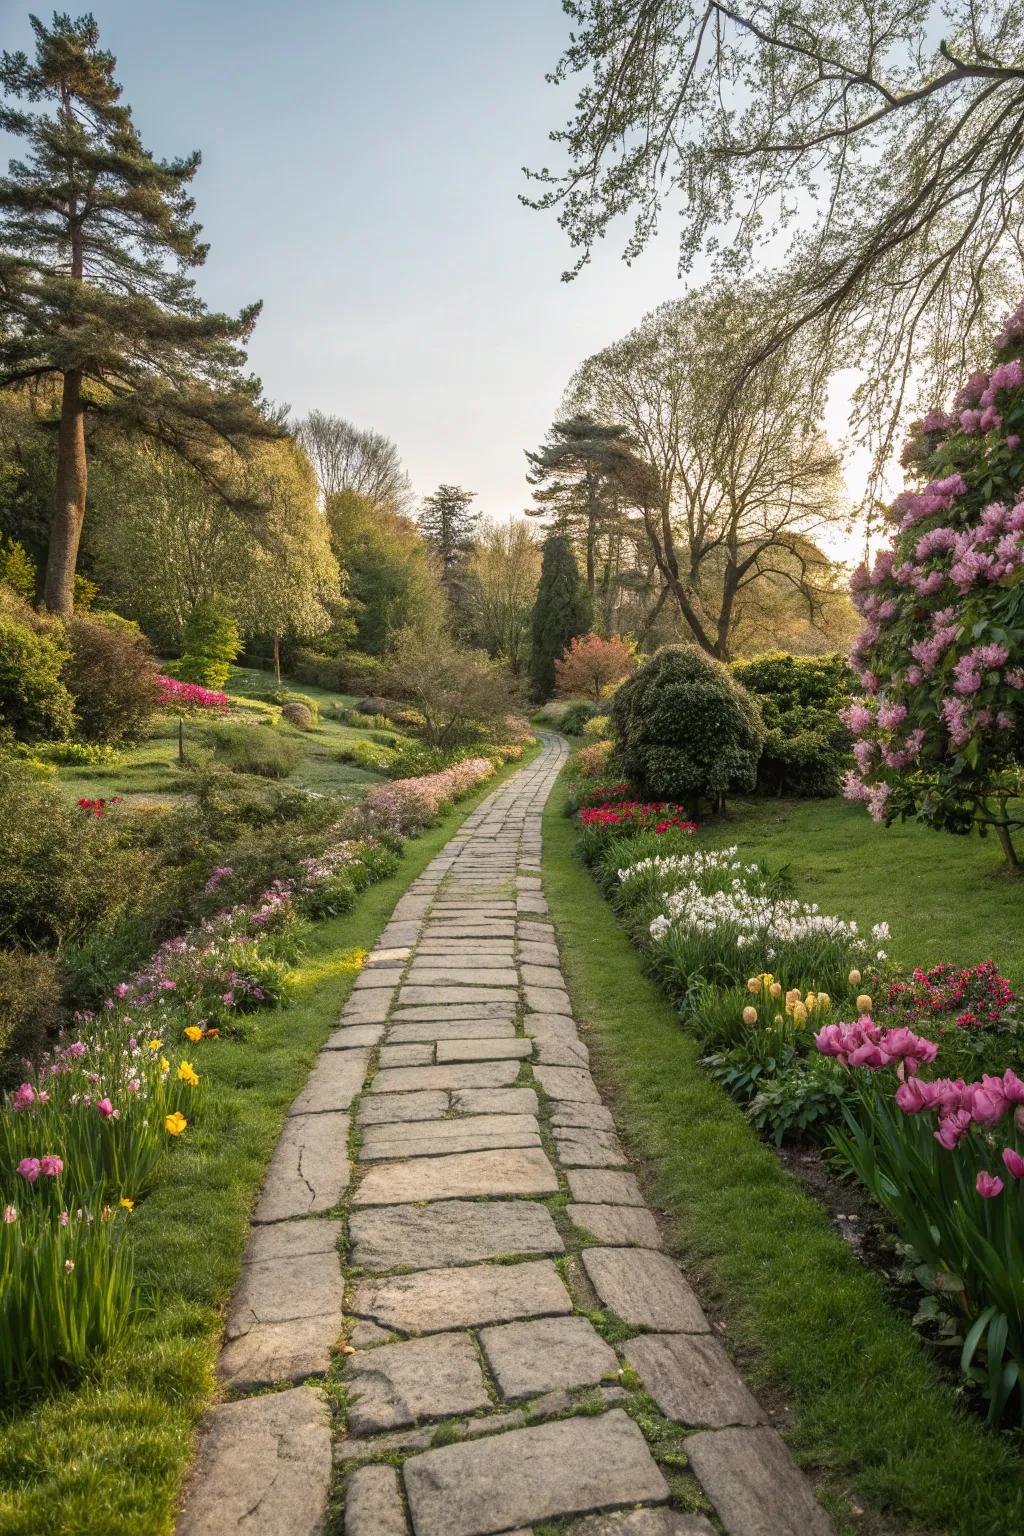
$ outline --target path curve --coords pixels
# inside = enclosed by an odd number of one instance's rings
[[[286,1123],[267,1176],[228,1321],[220,1374],[235,1398],[208,1415],[178,1536],[310,1536],[325,1529],[334,1467],[345,1473],[343,1529],[348,1536],[484,1536],[576,1515],[580,1536],[714,1536],[709,1520],[669,1509],[670,1485],[628,1407],[639,1382],[665,1418],[687,1427],[688,1461],[727,1536],[828,1536],[832,1525],[715,1337],[679,1267],[663,1251],[658,1229],[589,1071],[588,1049],[577,1031],[541,886],[541,812],[569,749],[552,735],[539,755],[483,801],[400,899]],[[308,1378],[324,1375],[344,1326],[347,1431],[332,1447],[328,1399]],[[339,1264],[340,1208],[347,1219],[347,1273]]]

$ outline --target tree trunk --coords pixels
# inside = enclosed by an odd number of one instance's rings
[[[1021,866],[1012,839],[1009,828],[1004,823],[995,823],[995,831],[1005,857],[1007,867],[1010,872],[1016,875],[1021,874]]]
[[[75,571],[86,505],[87,475],[81,371],[73,370],[64,375],[60,424],[58,432],[55,503],[51,526],[44,589],[44,603],[52,611],[68,617],[73,611]]]
[[[281,667],[280,640],[280,636],[275,634],[273,638],[273,648],[274,668],[276,682],[279,688],[282,682]]]

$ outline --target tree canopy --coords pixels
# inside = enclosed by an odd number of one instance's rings
[[[146,150],[114,76],[115,58],[100,47],[96,21],[57,13],[50,28],[32,17],[36,56],[5,52],[0,57],[0,128],[26,141],[27,158],[13,161],[0,183],[0,387],[51,379],[59,384],[55,496],[44,596],[49,607],[69,613],[87,494],[86,417],[102,417],[128,432],[145,434],[177,452],[211,480],[215,479],[214,449],[225,441],[240,447],[252,440],[280,436],[281,424],[263,405],[260,380],[245,374],[242,344],[252,332],[261,305],[249,304],[236,318],[207,311],[187,273],[207,255],[189,186],[200,164],[197,152],[173,161],[157,160]],[[30,110],[38,102],[53,104],[53,113]]]

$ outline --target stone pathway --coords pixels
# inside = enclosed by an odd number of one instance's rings
[[[588,1052],[574,1022],[540,880],[541,812],[567,749],[558,738],[479,807],[399,902],[286,1124],[267,1177],[227,1324],[220,1374],[232,1398],[208,1417],[178,1536],[299,1536],[329,1530],[352,1536],[527,1536],[532,1525],[573,1516],[576,1536],[827,1536],[832,1525],[710,1329],[696,1297],[668,1255],[589,1071]],[[687,1477],[659,1464],[628,1407],[640,1385],[664,1418],[685,1427],[688,1464],[713,1508],[715,1522],[670,1508],[669,1477]],[[308,1380],[325,1375],[342,1332],[348,1429],[332,1446],[328,1396]],[[342,1485],[343,1513],[328,1499]]]

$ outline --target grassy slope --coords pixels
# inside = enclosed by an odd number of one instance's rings
[[[865,928],[885,919],[893,931],[887,950],[898,963],[907,967],[947,961],[971,964],[991,957],[1018,986],[1024,988],[1024,946],[1019,942],[1024,911],[1024,880],[1006,875],[995,839],[958,838],[912,823],[885,828],[873,823],[862,806],[838,799],[823,801],[758,801],[738,803],[727,816],[701,830],[701,843],[712,847],[738,843],[745,858],[789,865],[803,899],[819,902],[822,910],[856,920]]]
[[[292,1007],[257,1017],[258,1032],[249,1043],[212,1042],[200,1047],[194,1063],[208,1081],[207,1111],[174,1148],[152,1193],[133,1214],[137,1283],[152,1304],[144,1321],[121,1349],[101,1362],[94,1379],[77,1390],[41,1400],[28,1412],[0,1422],[0,1532],[5,1536],[164,1536],[172,1530],[176,1495],[190,1456],[193,1429],[214,1391],[214,1368],[226,1300],[237,1277],[253,1199],[287,1110],[337,1017],[355,976],[344,968],[344,954],[353,947],[370,948],[399,897],[478,802],[519,765],[509,765],[437,827],[407,845],[398,873],[364,893],[353,913],[319,925],[296,976]]]
[[[155,734],[122,753],[119,761],[109,765],[60,766],[55,780],[76,797],[130,795],[167,798],[179,792],[177,719],[168,716],[159,718]],[[356,702],[353,697],[303,685],[295,685],[286,680],[284,686],[315,698],[321,706],[321,724],[311,732],[299,732],[284,724],[283,731],[303,747],[303,760],[286,782],[317,791],[354,789],[369,783],[379,782],[379,776],[336,760],[337,750],[348,743],[367,739],[369,733],[343,724],[329,716],[336,706],[351,706]],[[233,668],[226,690],[235,707],[251,714],[255,723],[278,712],[254,699],[256,694],[274,690],[273,674],[246,668]],[[204,718],[192,716],[185,721],[186,747],[203,749]]]
[[[909,1325],[889,1308],[880,1285],[832,1230],[823,1210],[807,1197],[755,1135],[734,1103],[699,1069],[697,1045],[685,1033],[576,857],[573,824],[564,817],[564,780],[544,814],[544,878],[577,1017],[592,1028],[594,1070],[613,1096],[620,1131],[653,1171],[653,1198],[671,1219],[676,1248],[727,1325],[727,1340],[755,1385],[768,1392],[782,1388],[792,1410],[791,1445],[811,1472],[842,1532],[928,1532],[930,1536],[1017,1536],[1024,1527],[1024,1485],[1020,1461],[1013,1450],[961,1411],[930,1365]],[[834,807],[818,805],[790,835],[793,852],[803,844],[803,864],[815,866],[809,845],[814,814],[829,816]],[[870,1510],[851,1519],[846,1495],[849,1489]],[[816,846],[824,868],[832,833],[826,828]],[[750,853],[746,833],[738,823],[731,835]],[[890,921],[902,915],[890,899]],[[904,913],[903,935],[915,914]],[[773,862],[783,856],[773,841]],[[831,821],[845,829],[845,815]]]

